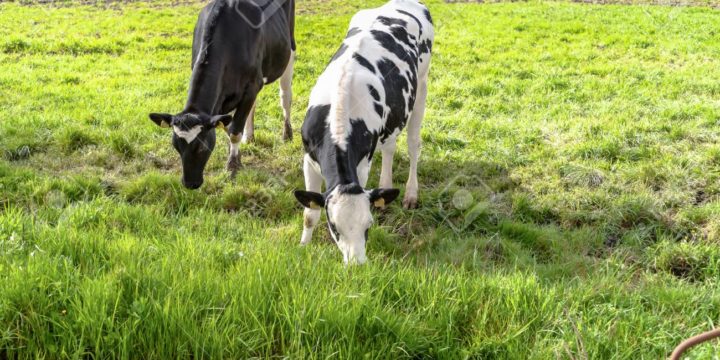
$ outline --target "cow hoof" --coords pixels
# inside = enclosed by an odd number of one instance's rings
[[[311,242],[312,236],[312,232],[308,233],[308,230],[305,230],[304,228],[300,243],[301,246],[305,246],[309,244]]]
[[[229,157],[227,164],[226,165],[226,169],[231,172],[231,177],[235,178],[234,177],[237,171],[240,169],[241,165],[240,157],[239,156]]]
[[[287,126],[285,126],[282,136],[284,141],[289,142],[291,142],[293,138],[292,129],[291,127]]]
[[[416,209],[418,206],[418,200],[416,196],[406,196],[403,200],[403,208],[406,209]]]

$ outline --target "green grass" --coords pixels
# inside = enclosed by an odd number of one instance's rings
[[[227,153],[223,138],[209,164],[206,184],[198,191],[186,191],[179,183],[179,160],[169,141],[169,132],[150,123],[148,112],[176,112],[183,106],[189,75],[191,33],[201,3],[172,6],[144,2],[106,7],[0,4],[0,343],[0,358],[246,358],[251,357],[354,358],[655,359],[665,357],[681,339],[714,327],[720,320],[720,117],[720,12],[710,9],[533,2],[504,4],[448,4],[435,0],[428,3],[437,24],[420,170],[421,209],[403,212],[397,203],[377,215],[377,225],[370,230],[369,266],[345,268],[323,225],[310,246],[298,247],[303,213],[290,191],[303,187],[300,138],[283,144],[276,83],[261,93],[256,120],[256,143],[242,148],[244,168],[232,182],[223,168]],[[293,126],[299,129],[312,85],[341,40],[356,3],[318,0],[299,2]],[[394,180],[400,186],[407,177],[407,156],[402,140]],[[720,348],[708,343],[688,353],[691,358],[718,357]],[[374,171],[369,184],[377,185],[378,173]]]

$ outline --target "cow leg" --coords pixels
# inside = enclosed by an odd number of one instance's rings
[[[417,167],[420,151],[421,140],[420,135],[421,124],[424,116],[427,92],[427,78],[425,77],[419,83],[415,105],[407,126],[407,130],[408,134],[407,139],[410,165],[408,181],[407,180],[405,195],[403,201],[403,207],[406,209],[412,209],[417,208],[418,198],[418,190]]]
[[[393,163],[393,159],[396,148],[396,143],[397,139],[393,135],[393,137],[387,139],[385,143],[381,145],[382,157],[382,166],[380,179],[379,184],[379,188],[389,189],[393,187],[392,181]]]
[[[366,157],[361,160],[357,167],[358,179],[360,183],[359,185],[365,188],[369,177],[369,173],[372,165],[372,161]]]
[[[241,166],[241,162],[239,153],[240,135],[234,135],[228,132],[229,142],[229,155],[228,160],[226,164],[226,169],[231,172],[230,176],[233,180],[235,178],[237,171]]]
[[[306,245],[311,241],[313,232],[320,218],[321,213],[321,209],[316,209],[304,208],[304,214],[303,231],[300,244],[302,245]],[[310,162],[311,160],[307,154],[304,157],[303,167],[306,191],[321,192],[321,188],[323,180],[321,175],[316,172]]]
[[[256,104],[253,104],[245,124],[243,133],[242,140],[241,140],[243,144],[252,143],[254,140],[254,119]]]
[[[290,59],[280,81],[280,91],[281,105],[283,110],[284,118],[283,140],[288,141],[292,140],[291,112],[292,96],[292,85],[295,51],[291,51]]]
[[[239,150],[239,144],[242,138],[242,131],[245,127],[248,116],[253,108],[258,93],[258,89],[254,89],[248,88],[242,100],[236,109],[231,123],[228,129],[228,134],[230,142],[230,146],[229,157],[226,166],[227,170],[231,173],[231,178],[234,178],[241,165]]]

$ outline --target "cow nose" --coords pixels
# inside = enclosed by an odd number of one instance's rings
[[[191,182],[185,181],[183,178],[182,183],[187,189],[189,189],[194,190],[200,188],[203,183],[203,181],[202,180],[198,182]]]
[[[364,248],[362,249],[351,249],[345,261],[346,265],[361,265],[366,263],[367,262],[367,258],[365,254]]]
[[[367,258],[363,256],[364,257],[350,257],[349,259],[345,259],[345,261],[344,261],[346,266],[358,265],[362,265],[366,263],[367,262]]]

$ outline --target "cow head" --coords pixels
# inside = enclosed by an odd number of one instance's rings
[[[232,116],[228,115],[221,115],[211,116],[203,114],[183,113],[176,115],[152,113],[148,115],[157,126],[172,128],[172,144],[179,154],[182,162],[183,173],[181,181],[184,186],[189,189],[197,189],[202,185],[204,169],[215,146],[216,137],[215,128],[223,128],[230,123]]]
[[[295,191],[296,198],[304,207],[318,209],[324,206],[327,213],[328,225],[332,236],[342,253],[346,264],[356,263],[361,264],[366,263],[366,244],[368,236],[368,231],[373,222],[371,206],[382,208],[399,196],[399,189],[381,189],[365,190],[357,184],[351,185],[342,185],[335,187],[328,195],[306,191]]]

